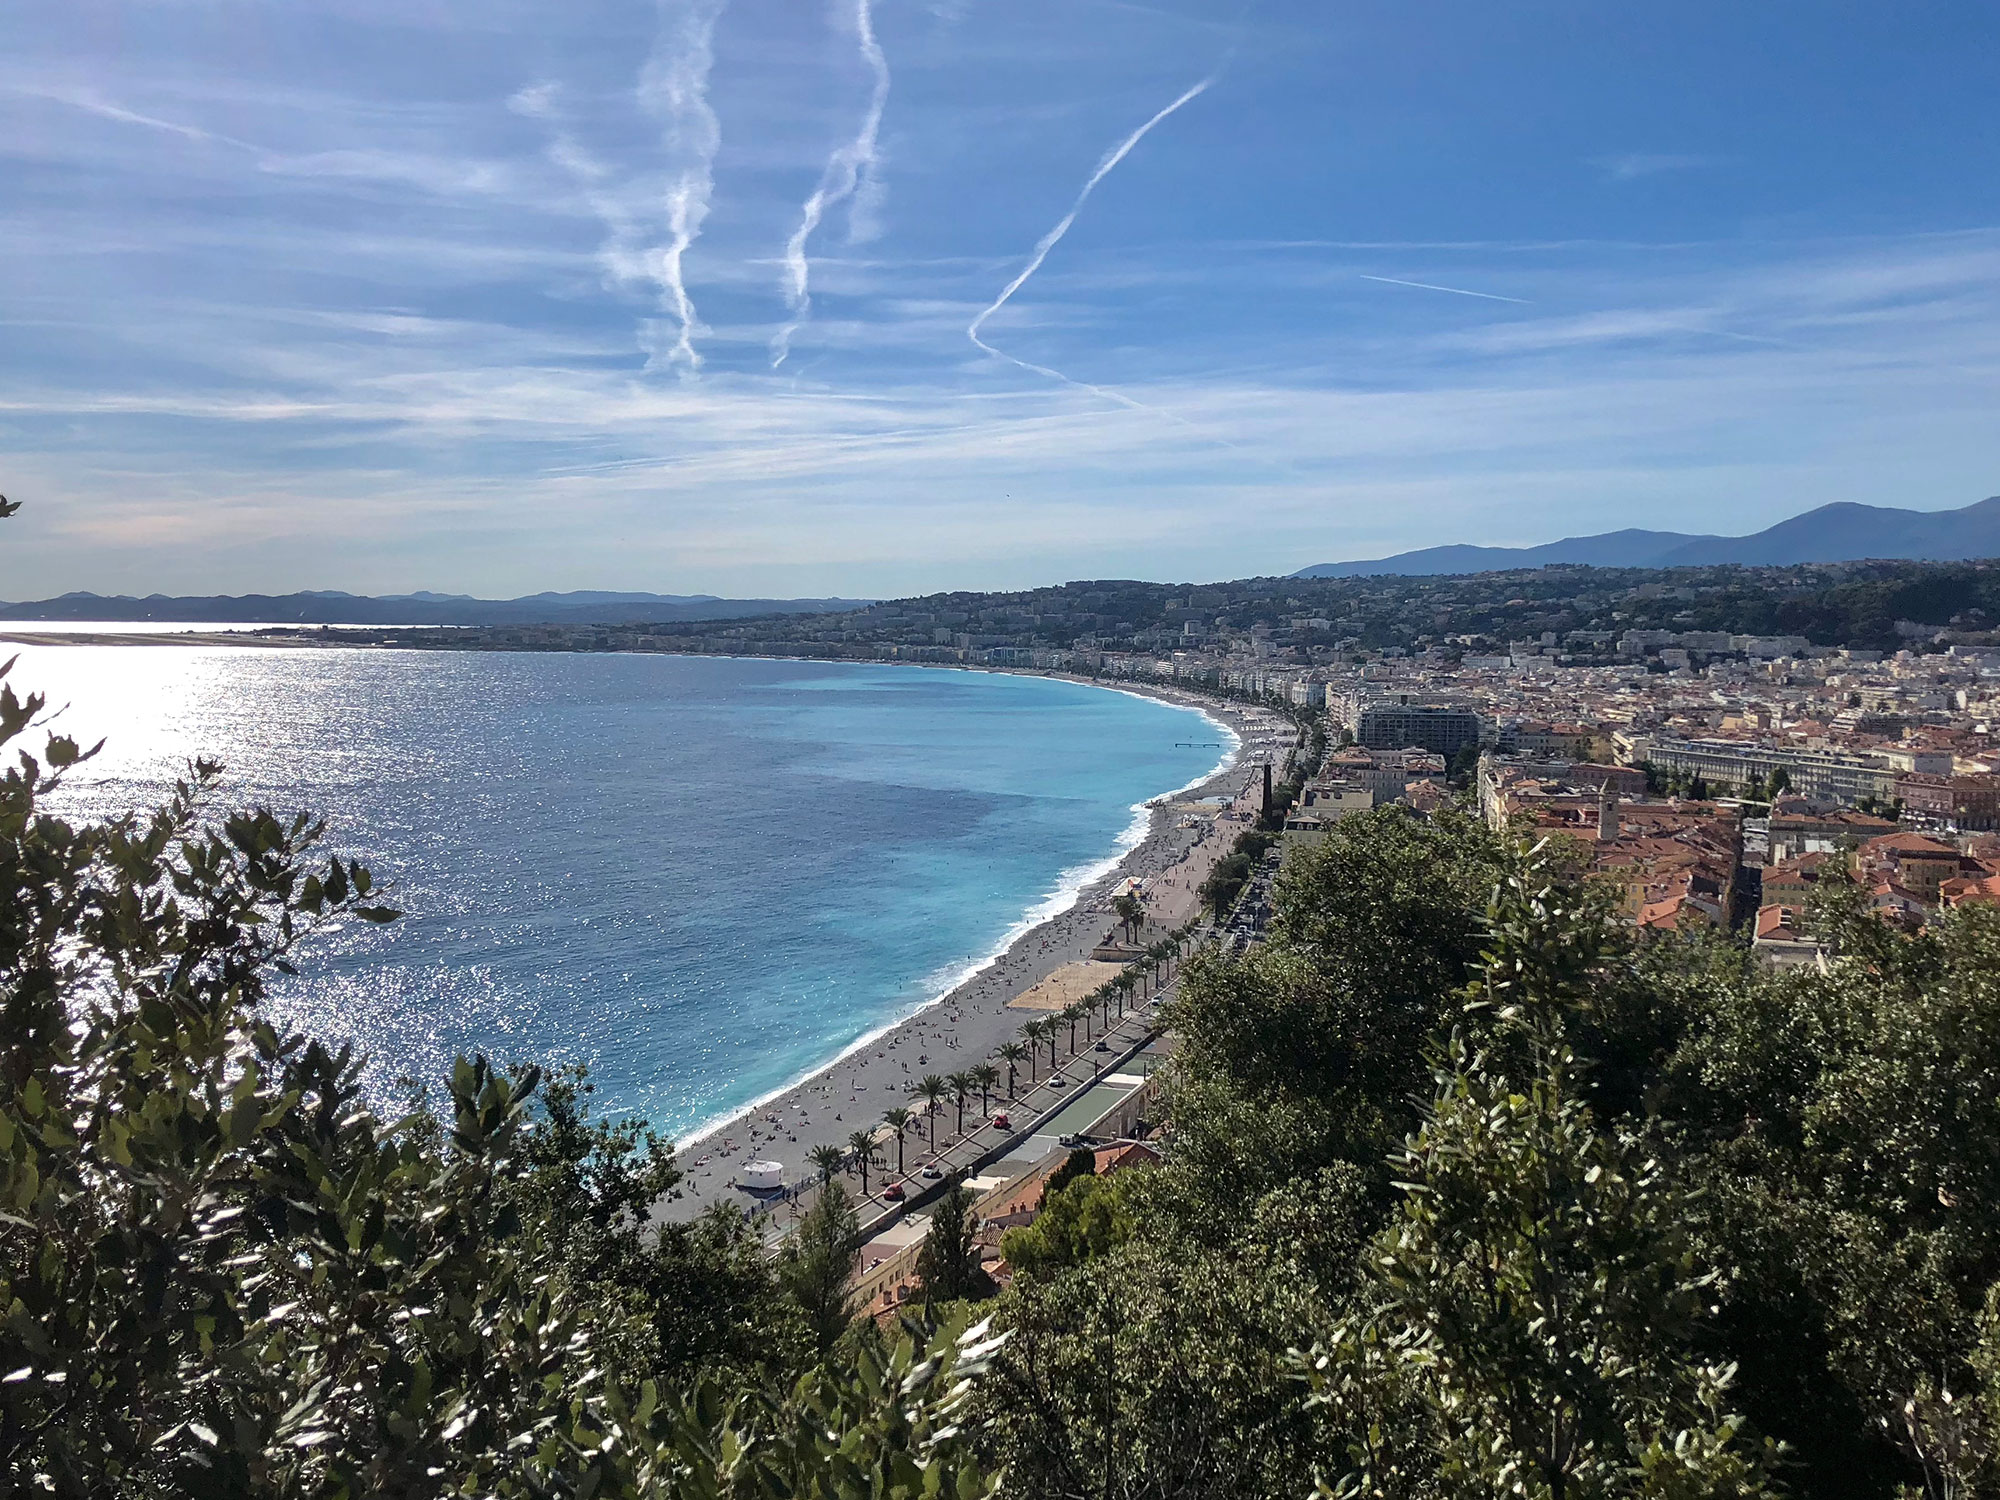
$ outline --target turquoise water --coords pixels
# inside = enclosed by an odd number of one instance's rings
[[[677,657],[175,647],[70,647],[26,649],[12,679],[66,703],[69,732],[111,742],[73,798],[91,812],[145,803],[195,753],[227,763],[231,799],[324,813],[337,846],[366,860],[409,916],[386,930],[356,924],[318,944],[278,1003],[287,1022],[370,1053],[380,1078],[437,1076],[456,1052],[590,1064],[604,1102],[679,1135],[783,1085],[939,993],[1031,919],[1054,911],[1138,834],[1135,805],[1206,775],[1225,736],[1195,712],[1107,690],[1044,679],[932,669]]]

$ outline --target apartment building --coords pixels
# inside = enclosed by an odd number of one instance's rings
[[[1700,777],[1717,789],[1743,787],[1754,781],[1768,782],[1774,772],[1784,770],[1790,789],[1808,797],[1854,804],[1866,798],[1887,802],[1893,800],[1900,771],[1885,758],[1871,753],[1797,748],[1714,739],[1688,739],[1654,735],[1645,754],[1655,770]]]
[[[1409,704],[1376,704],[1361,710],[1355,732],[1358,743],[1368,750],[1390,750],[1414,747],[1430,751],[1450,759],[1465,747],[1479,745],[1484,727],[1480,715],[1465,709]]]

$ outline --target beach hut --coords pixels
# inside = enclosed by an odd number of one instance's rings
[[[742,1186],[751,1190],[766,1191],[782,1190],[785,1185],[785,1168],[781,1162],[765,1160],[748,1163],[741,1170],[739,1175]]]

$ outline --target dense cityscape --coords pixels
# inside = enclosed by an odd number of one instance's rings
[[[2000,677],[2000,567],[1870,562],[1773,568],[1609,569],[1558,567],[1440,578],[1264,579],[1201,587],[1103,581],[1001,595],[952,594],[876,604],[835,614],[620,628],[561,626],[382,632],[376,640],[445,649],[665,651],[890,661],[1055,673],[1154,685],[1320,713],[1344,745],[1301,793],[1287,832],[1309,836],[1346,811],[1396,802],[1432,808],[1454,787],[1472,790],[1487,819],[1590,833],[1597,868],[1614,879],[1630,919],[1648,928],[1698,922],[1753,929],[1759,950],[1792,960],[1818,951],[1797,929],[1820,864],[1844,840],[1861,846],[1847,859],[1880,911],[1911,923],[1949,903],[2000,900],[2000,741],[1993,732]]]

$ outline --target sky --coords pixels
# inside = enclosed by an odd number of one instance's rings
[[[1025,587],[1077,578],[1227,579],[1447,542],[1526,544],[1628,526],[1741,534],[1834,499],[1944,510],[2000,492],[2000,7],[1979,3],[1191,0],[73,0],[0,9],[0,490],[26,506],[0,533],[0,595],[436,590],[496,596],[579,588],[783,597]]]

